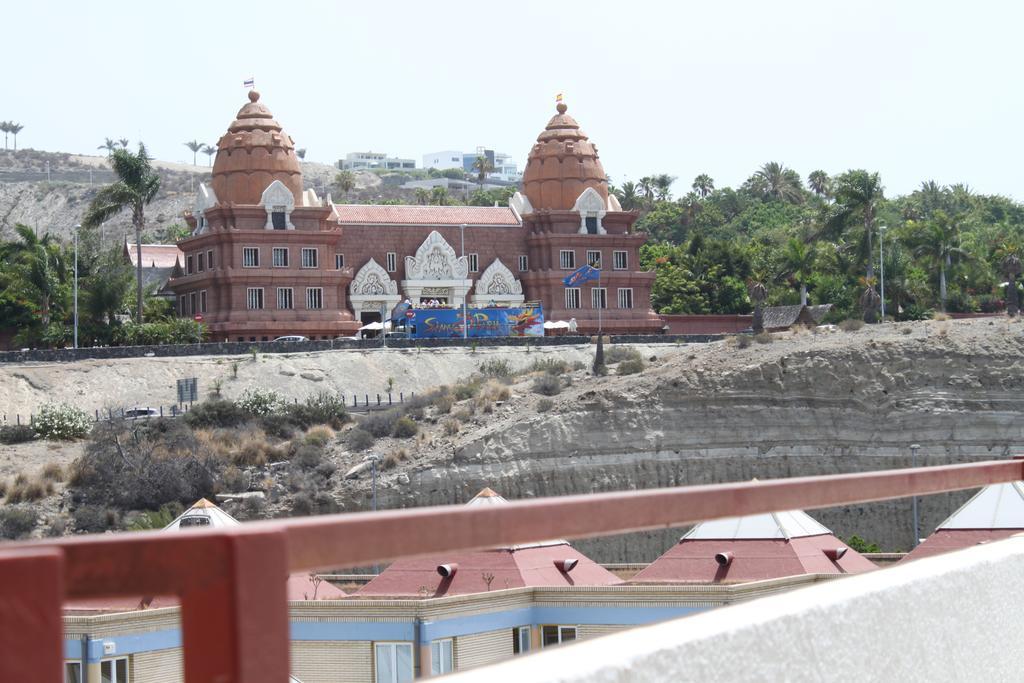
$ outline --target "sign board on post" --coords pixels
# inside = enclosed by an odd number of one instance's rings
[[[190,403],[198,400],[198,385],[197,378],[177,379],[177,391],[178,403]]]

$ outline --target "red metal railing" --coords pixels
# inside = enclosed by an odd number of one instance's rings
[[[61,601],[105,596],[176,595],[180,599],[186,681],[228,683],[281,683],[289,673],[289,631],[285,583],[290,572],[321,568],[365,565],[411,555],[524,543],[549,538],[576,538],[684,525],[703,520],[792,509],[809,509],[950,491],[1024,479],[1024,461],[1012,460],[936,467],[538,499],[484,507],[447,506],[251,523],[235,529],[175,533],[144,532],[8,544],[0,552],[0,639],[5,651],[0,660],[0,681],[60,681],[63,644]]]

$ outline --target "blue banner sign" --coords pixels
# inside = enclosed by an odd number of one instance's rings
[[[533,336],[544,336],[543,313],[541,306],[501,308],[467,308],[468,325],[466,329],[468,337]],[[412,309],[414,314],[407,322],[411,329],[410,336],[414,338],[461,338],[463,334],[462,308],[452,309],[442,308],[440,309]]]

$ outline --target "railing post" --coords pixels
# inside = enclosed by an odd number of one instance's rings
[[[4,656],[0,657],[0,681],[63,681],[64,641],[62,616],[63,586],[63,552],[54,548],[42,549],[0,551],[0,641],[4,649]]]
[[[392,404],[392,395],[390,391],[389,391],[387,395],[388,397],[388,405],[391,406]]]

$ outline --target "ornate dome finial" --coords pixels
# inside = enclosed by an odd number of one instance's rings
[[[539,136],[528,157],[523,177],[524,192],[533,208],[565,211],[572,210],[581,193],[588,187],[592,188],[607,202],[608,190],[607,179],[596,149],[574,119],[566,113],[567,109],[560,93],[556,99],[556,112]]]
[[[254,89],[249,91],[248,96],[250,101],[254,103],[258,101],[260,96],[259,92]]]
[[[567,110],[567,105],[560,101],[557,105],[556,109],[559,114],[565,114]]]

